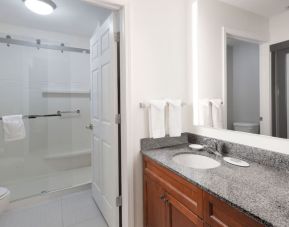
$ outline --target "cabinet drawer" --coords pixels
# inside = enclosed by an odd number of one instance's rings
[[[202,202],[203,193],[201,189],[185,180],[169,170],[159,165],[153,161],[145,157],[144,158],[144,173],[152,179],[156,180],[165,190],[188,209],[202,218],[203,216],[203,200]]]
[[[216,227],[260,227],[264,226],[250,217],[243,213],[237,209],[230,206],[224,202],[209,194],[205,192],[203,192],[204,202],[204,221],[209,225],[207,226]]]

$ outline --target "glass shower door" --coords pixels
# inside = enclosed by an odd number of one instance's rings
[[[85,125],[90,121],[89,78],[89,54],[85,53],[63,52],[55,50],[41,49],[23,46],[0,44],[0,116],[17,114],[30,115],[56,115],[51,116],[23,119],[27,136],[23,139],[9,142],[5,141],[2,120],[0,124],[0,186],[5,186],[11,191],[12,201],[44,193],[83,184],[91,181],[90,160],[91,146],[90,131],[85,129]],[[59,116],[59,111],[66,112]]]

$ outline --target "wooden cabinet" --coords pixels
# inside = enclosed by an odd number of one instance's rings
[[[203,223],[200,218],[167,192],[153,177],[149,175],[144,175],[144,188],[145,212],[145,226],[148,227],[202,227]]]
[[[154,161],[144,158],[144,175],[150,179],[156,182],[168,193],[181,203],[188,209],[192,212],[200,217],[204,216],[203,215],[202,190],[198,187],[188,182],[181,177],[154,162]]]
[[[263,225],[243,213],[204,191],[195,185],[187,181],[183,178],[145,157],[144,156],[144,227],[227,227],[261,227]]]

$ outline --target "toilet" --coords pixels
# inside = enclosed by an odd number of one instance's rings
[[[10,201],[10,192],[7,188],[1,187],[0,188],[0,214],[4,211],[8,209]]]
[[[257,123],[240,122],[234,122],[233,125],[233,129],[236,131],[246,132],[250,133],[259,134],[260,129],[259,131],[260,125]]]

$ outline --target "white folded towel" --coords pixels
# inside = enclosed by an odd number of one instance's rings
[[[168,120],[169,128],[169,136],[172,137],[176,137],[181,136],[182,130],[182,104],[181,100],[168,100],[169,108],[169,116]]]
[[[165,137],[165,111],[166,101],[160,100],[152,100],[151,102],[150,100],[149,117],[149,129],[150,137],[153,138],[158,138]]]
[[[200,126],[211,127],[213,126],[212,113],[212,105],[209,99],[203,99],[199,101],[199,124]]]
[[[10,141],[14,141],[24,139],[26,135],[25,128],[22,115],[10,115],[8,116],[3,116],[2,119],[4,133],[4,137],[5,141],[9,142]]]
[[[222,100],[220,99],[211,99],[210,101],[212,104],[212,111],[213,127],[216,128],[223,128],[223,109]]]

